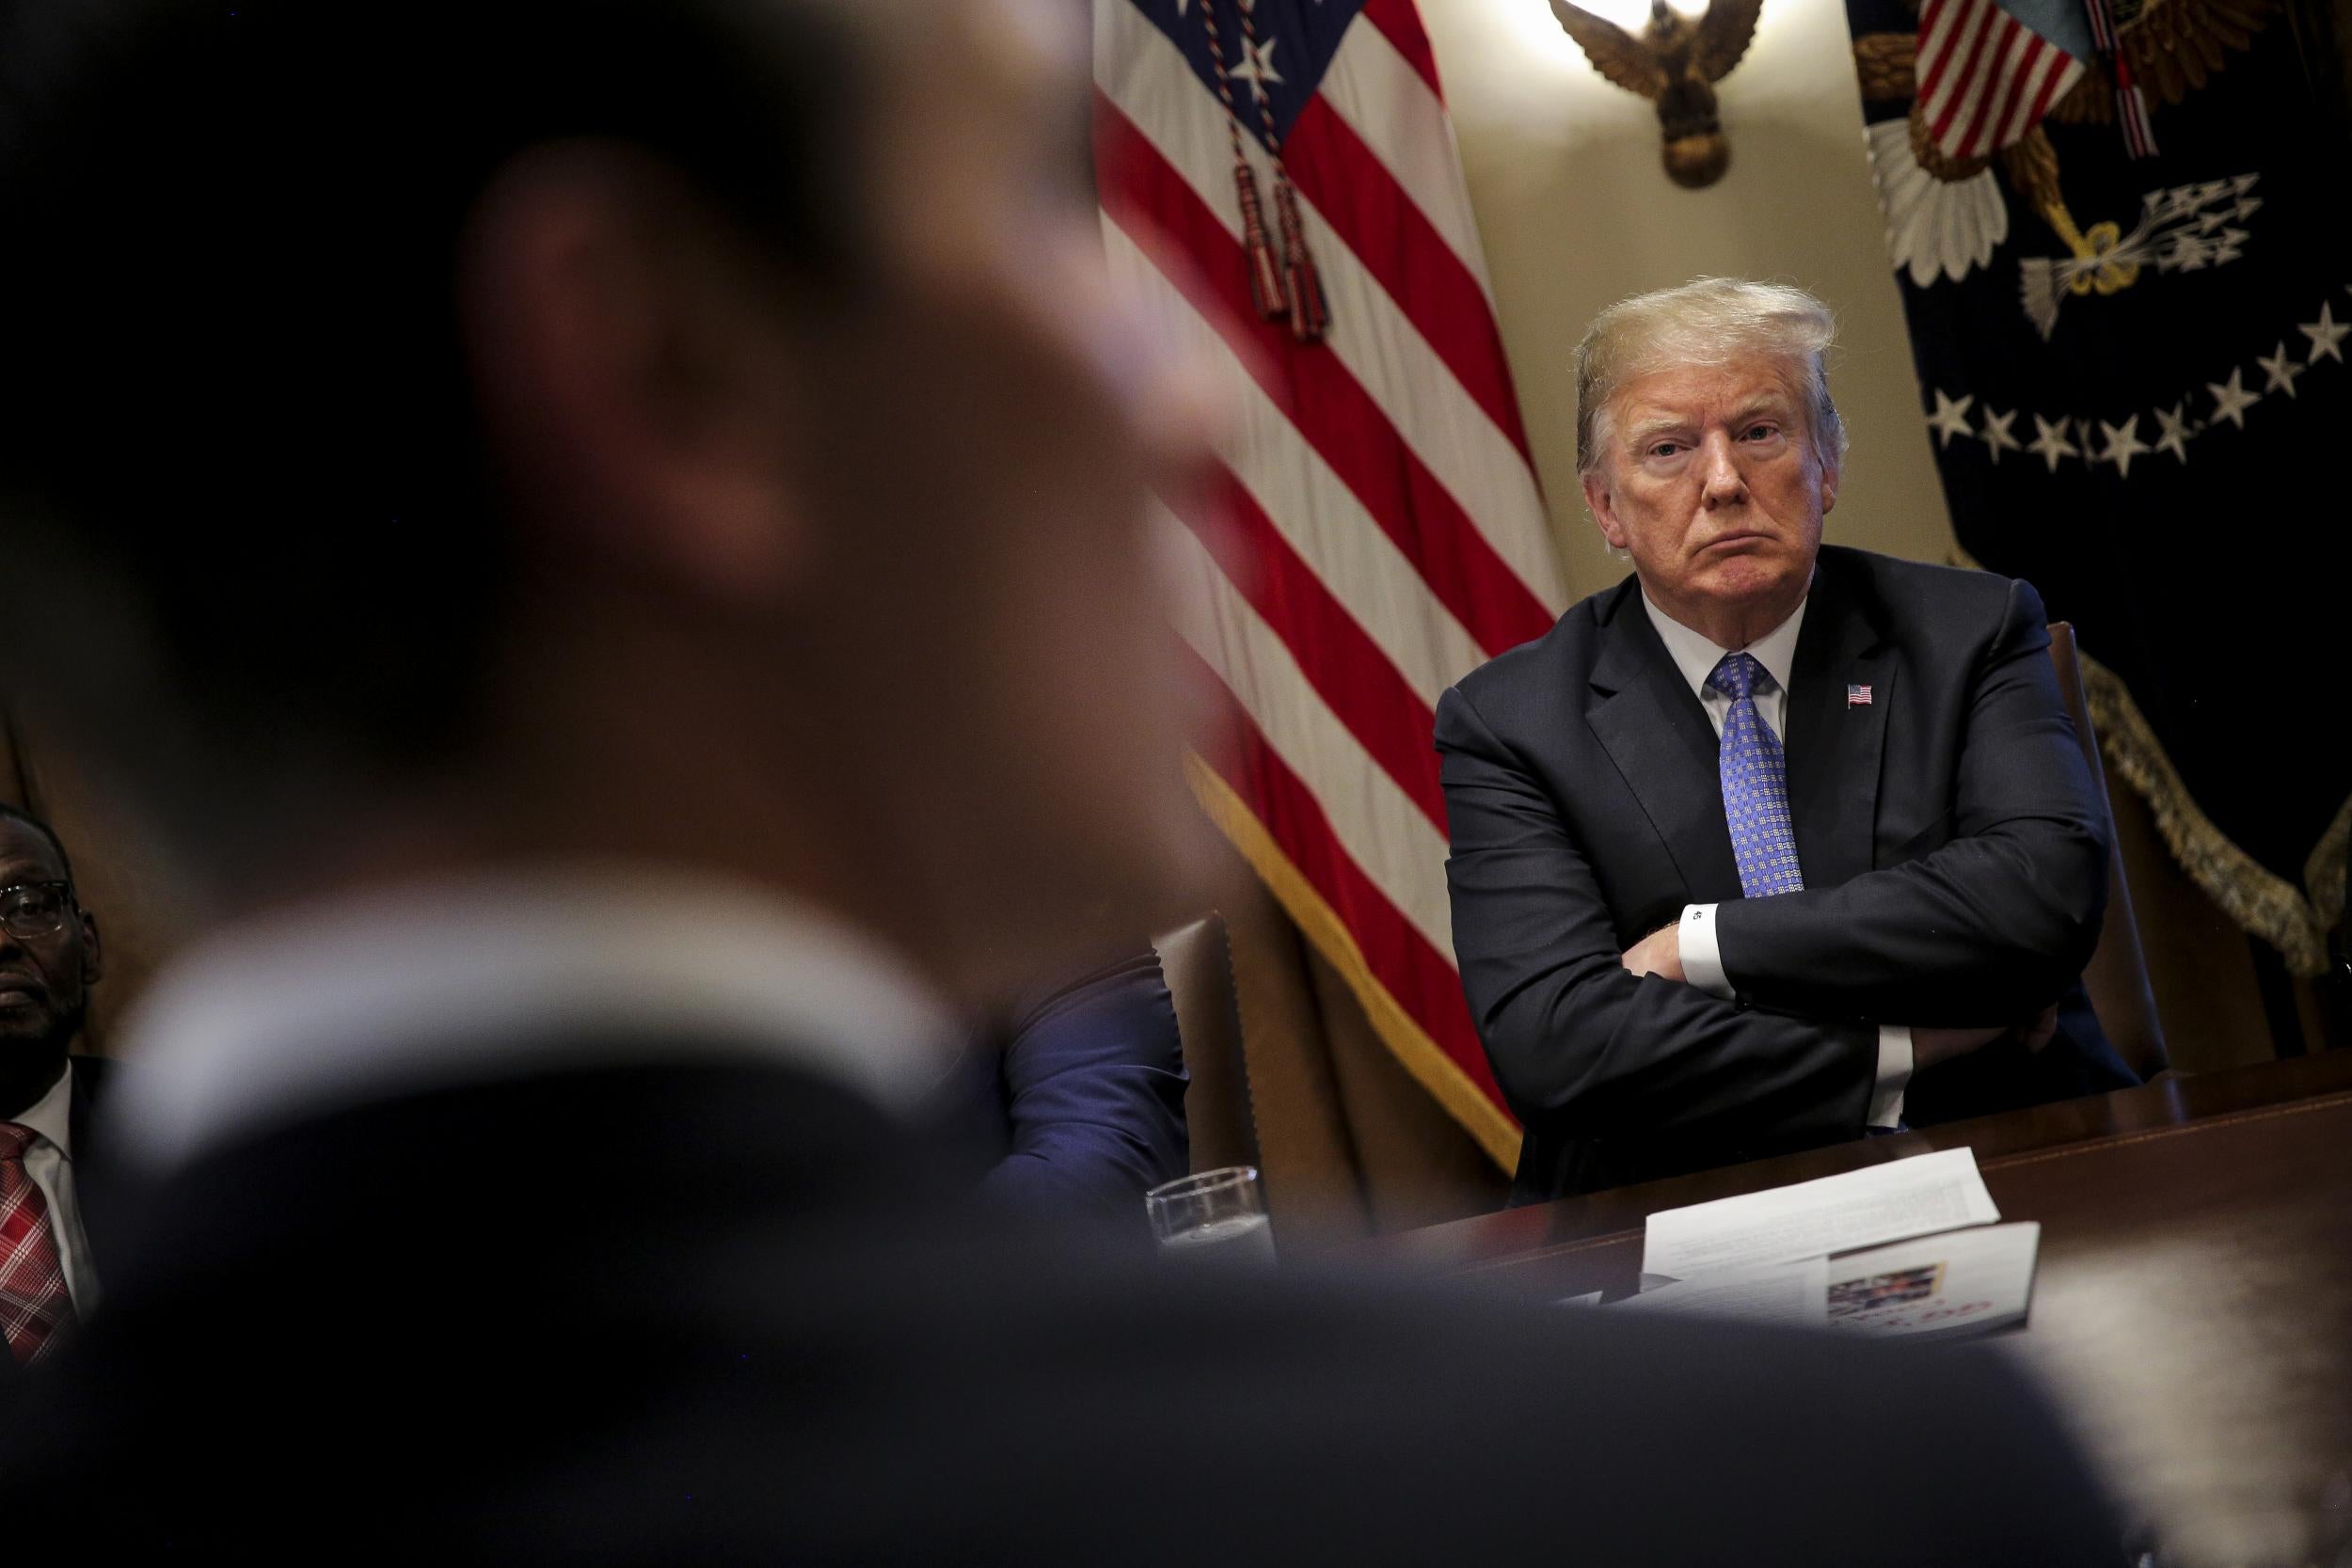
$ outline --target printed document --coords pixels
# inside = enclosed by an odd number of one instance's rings
[[[2025,1320],[2028,1311],[2040,1231],[2038,1223],[2020,1223],[1961,1230],[1851,1254],[1828,1260],[1826,1320],[1836,1328],[1887,1335],[1928,1336],[1985,1331]]]
[[[2000,1219],[1970,1149],[1959,1148],[1912,1157],[1794,1185],[1655,1213],[1648,1218],[1642,1272],[1686,1280],[1695,1275],[1792,1262],[1961,1227],[1993,1224]]]

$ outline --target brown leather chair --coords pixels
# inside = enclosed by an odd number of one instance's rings
[[[1154,944],[1175,1006],[1184,1057],[1190,1080],[1185,1098],[1192,1171],[1239,1164],[1261,1165],[1260,1147],[1254,1120],[1228,932],[1222,917],[1214,912],[1157,940]]]
[[[2168,1071],[2169,1063],[2127,883],[2123,856],[2120,851],[2111,857],[2109,897],[2099,943],[2084,974],[2085,986],[2106,1036],[2122,1060],[2145,1080]],[[2111,839],[2115,830],[2113,802],[2090,716],[2072,626],[2062,622],[2050,625],[2051,653],[2061,695],[2107,812]]]

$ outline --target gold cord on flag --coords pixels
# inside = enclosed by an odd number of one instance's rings
[[[1271,166],[1277,216],[1283,246],[1279,272],[1266,230],[1254,171],[1244,151],[1215,0],[1200,0],[1213,70],[1234,159],[1234,175],[1256,309],[1267,320],[1288,320],[1294,338],[1303,343],[1321,341],[1328,323],[1328,311],[1320,278],[1305,239],[1295,194],[1287,175],[1267,94],[1262,83],[1251,81]],[[1237,0],[1244,46],[1254,57],[1260,54],[1254,18],[1255,0]]]

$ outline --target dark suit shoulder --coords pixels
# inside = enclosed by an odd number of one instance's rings
[[[163,1196],[169,1222],[16,1428],[0,1433],[0,1497],[20,1540],[67,1537],[102,1560],[168,1548],[180,1561],[292,1562],[366,1518],[365,1560],[1014,1561],[1038,1564],[1387,1563],[1554,1555],[1565,1517],[1592,1561],[1864,1568],[1907,1530],[1920,1563],[2090,1562],[2115,1535],[2090,1475],[2022,1380],[1971,1347],[1922,1361],[1897,1349],[1610,1314],[1577,1317],[1291,1273],[1277,1280],[1123,1265],[1044,1240],[976,1229],[933,1189],[890,1181],[887,1167],[918,1156],[835,1086],[774,1069],[684,1066],[570,1072],[347,1111],[207,1159]],[[1231,1433],[1237,1410],[1252,1412],[1252,1461],[1220,1479],[1215,1507],[1162,1510],[1136,1454],[1199,1448]],[[1899,1440],[1929,1408],[1958,1460],[1921,1467]],[[123,1474],[142,1478],[140,1509],[104,1506]],[[241,1507],[251,1473],[272,1477],[270,1508]],[[1365,1479],[1412,1470],[1415,1487],[1366,1487]]]
[[[69,1057],[69,1065],[77,1096],[87,1096],[94,1100],[104,1095],[116,1064],[111,1058],[89,1054],[75,1053]]]
[[[76,1053],[68,1058],[72,1089],[68,1118],[77,1160],[87,1162],[97,1145],[92,1128],[100,1126],[96,1114],[105,1099],[115,1065],[110,1058]]]
[[[1498,655],[1458,681],[1454,690],[1483,713],[1496,703],[1507,704],[1524,692],[1558,693],[1561,671],[1586,672],[1592,665],[1604,630],[1637,593],[1634,578],[1629,577],[1613,586],[1586,596],[1570,607],[1546,634]]]
[[[1817,589],[1848,595],[1884,631],[1899,634],[1906,629],[1939,630],[1958,626],[1997,626],[2021,584],[2017,580],[1988,571],[1924,562],[1843,546],[1822,546],[1817,567]]]

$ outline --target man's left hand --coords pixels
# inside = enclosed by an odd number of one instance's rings
[[[1637,977],[1650,973],[1676,982],[1687,982],[1680,953],[1679,925],[1665,926],[1645,938],[1622,955],[1621,961],[1624,968]]]

